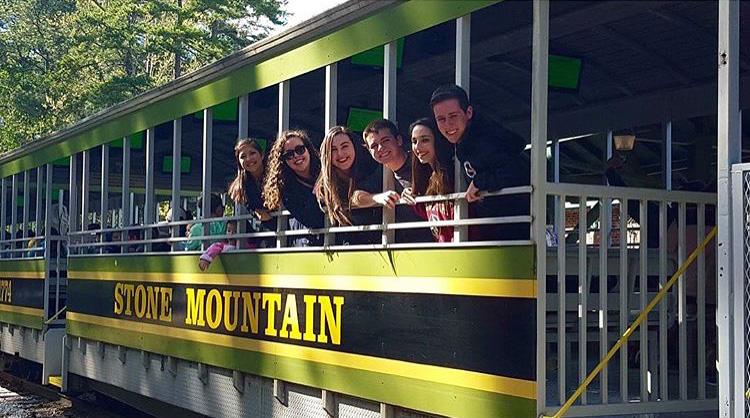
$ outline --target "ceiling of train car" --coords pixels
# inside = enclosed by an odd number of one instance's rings
[[[605,144],[602,127],[607,125],[634,133],[641,139],[636,149],[648,175],[661,177],[662,129],[656,122],[673,118],[674,166],[677,171],[689,169],[701,141],[715,144],[715,117],[690,100],[674,103],[685,91],[709,92],[694,97],[696,102],[716,103],[716,75],[714,54],[716,48],[717,6],[715,2],[551,2],[550,31],[550,54],[581,60],[577,88],[551,88],[549,92],[549,135],[564,138],[585,135],[561,144],[561,175],[569,181],[600,182],[604,164]],[[528,138],[531,99],[530,84],[531,60],[531,7],[529,2],[506,1],[473,13],[471,29],[471,96],[479,112],[506,125]],[[454,81],[455,45],[455,21],[407,37],[399,48],[397,96],[398,121],[403,129],[417,117],[429,114],[427,102],[434,86]],[[352,121],[352,115],[363,110],[376,111],[382,107],[382,62],[354,63],[349,58],[338,65],[338,123],[345,124]],[[320,69],[291,81],[290,127],[308,129],[315,143],[322,139],[325,95],[324,71]],[[214,121],[213,188],[222,191],[234,173],[233,148],[237,130],[236,113],[234,120]],[[278,89],[271,87],[250,95],[250,135],[271,140],[278,125]],[[183,189],[199,190],[201,182],[201,118],[191,115],[183,119],[183,156],[189,158],[189,171],[182,176]],[[163,168],[164,159],[171,155],[171,125],[157,128],[156,167],[156,187],[167,190],[171,187],[171,173]],[[111,149],[110,180],[113,186],[120,183],[120,149]],[[143,151],[136,148],[133,152],[132,173],[133,183],[143,176]],[[740,78],[750,82],[750,48],[742,48]],[[750,44],[750,23],[741,26],[741,46]],[[741,97],[744,108],[749,104],[748,82],[744,82]],[[741,9],[742,16],[750,17],[750,4],[744,2]],[[648,99],[661,103],[655,109],[642,104]],[[748,138],[749,123],[745,123],[743,138]],[[96,156],[92,160],[92,168],[100,164]]]

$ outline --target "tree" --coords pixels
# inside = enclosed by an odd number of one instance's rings
[[[286,15],[282,8],[286,0],[0,0],[0,151],[6,151],[164,83],[238,50],[267,35],[271,26],[282,24]]]

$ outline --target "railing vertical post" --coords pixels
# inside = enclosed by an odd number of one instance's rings
[[[660,302],[658,309],[658,317],[659,325],[658,329],[659,363],[659,395],[662,401],[669,400],[668,380],[667,343],[667,301],[666,298]],[[667,281],[667,202],[662,200],[659,204],[659,246],[658,250],[659,258],[659,289],[663,288]]]
[[[385,118],[395,122],[397,121],[396,108],[397,92],[396,88],[397,84],[397,41],[393,41],[385,45],[384,52],[384,74],[383,97],[383,114]],[[393,172],[387,168],[383,166],[383,190],[393,190],[395,186],[395,178]],[[384,206],[382,210],[382,222],[384,226],[393,223],[395,219],[395,210]],[[394,242],[394,231],[384,229],[382,232],[382,244],[386,245]]]
[[[212,155],[213,133],[213,111],[210,107],[203,110],[203,130],[202,153],[203,157],[202,172],[202,201],[201,214],[203,219],[211,218],[211,205],[212,179]],[[203,223],[202,225],[205,236],[209,235],[210,223]],[[204,249],[208,248],[207,241],[203,241],[200,246]]]
[[[537,413],[543,412],[546,407],[546,269],[546,196],[547,168],[546,153],[547,131],[548,56],[549,32],[549,2],[545,0],[534,0],[532,4],[533,13],[532,34],[532,72],[531,87],[532,91],[531,128],[531,181],[533,189],[532,194],[532,237],[536,243],[537,299],[537,343],[536,347],[537,377]]]
[[[146,130],[145,161],[145,188],[144,211],[143,221],[144,225],[149,225],[155,223],[155,207],[154,184],[154,177],[155,173],[154,167],[155,137],[156,129],[152,127]],[[152,227],[147,227],[144,232],[144,237],[147,241],[152,238]],[[149,252],[152,244],[148,243],[144,247],[144,251]]]
[[[718,16],[718,48],[717,53],[718,75],[717,168],[718,199],[717,212],[718,239],[717,243],[718,253],[717,290],[718,360],[719,370],[718,377],[720,418],[738,418],[744,416],[744,374],[735,364],[735,352],[739,356],[741,352],[735,350],[737,341],[742,339],[742,335],[734,335],[735,322],[741,323],[742,317],[735,317],[736,312],[741,312],[741,306],[735,306],[737,291],[740,287],[741,277],[734,274],[735,263],[732,251],[733,238],[732,219],[732,189],[730,171],[733,164],[741,161],[741,138],[739,130],[739,59],[740,54],[739,45],[740,1],[720,0]]]
[[[608,265],[608,248],[609,234],[611,219],[611,199],[603,198],[600,201],[600,221],[599,262],[599,321],[600,339],[599,356],[602,359],[606,354],[609,348],[608,339]],[[602,370],[600,379],[601,391],[601,400],[602,404],[608,404],[608,366]]]
[[[579,209],[578,232],[579,241],[578,246],[578,285],[579,307],[578,311],[579,355],[578,361],[579,367],[579,383],[583,383],[587,373],[587,350],[588,340],[587,335],[588,319],[587,317],[588,313],[587,298],[589,290],[587,250],[587,228],[588,224],[587,219],[587,196],[579,196]],[[581,405],[587,404],[587,391],[583,391],[581,395]]]
[[[629,283],[628,272],[629,264],[627,235],[628,207],[628,200],[621,197],[619,209],[619,252],[620,256],[619,275],[619,304],[620,308],[619,317],[619,325],[620,335],[624,334],[627,328],[630,310],[628,299],[630,294],[631,284]],[[629,401],[628,388],[628,344],[623,344],[620,353],[620,384],[621,402],[625,403]]]
[[[172,221],[178,221],[182,220],[178,215],[180,211],[181,168],[182,129],[182,118],[178,118],[173,121],[173,134],[172,155],[173,159],[172,170],[172,183],[170,209],[172,214]],[[180,226],[171,227],[171,237],[176,239],[179,235]],[[177,249],[177,243],[174,242],[170,245],[173,251]]]
[[[639,248],[639,260],[640,264],[639,275],[639,309],[641,312],[645,310],[647,304],[648,284],[647,286],[648,264],[648,202],[645,200],[639,200],[640,219]],[[640,350],[639,357],[640,365],[640,402],[647,402],[649,399],[650,386],[649,388],[648,361],[649,344],[648,337],[647,326],[639,326]]]
[[[679,377],[679,395],[681,400],[687,400],[687,331],[686,290],[685,275],[682,274],[677,284],[678,304],[678,329],[679,337],[678,341]],[[686,245],[686,202],[680,202],[678,208],[678,224],[679,229],[678,234],[678,266],[682,265],[685,261],[687,256]],[[702,236],[697,236],[698,240]]]
[[[560,405],[564,404],[567,394],[567,379],[566,372],[567,362],[566,355],[567,351],[566,332],[566,295],[567,291],[566,286],[566,269],[565,220],[565,209],[566,196],[563,194],[556,199],[557,206],[562,209],[555,213],[556,218],[555,224],[557,228],[557,235],[558,239],[557,252],[558,306],[557,319],[558,369],[558,393]]]
[[[471,15],[466,15],[456,19],[456,62],[455,81],[457,85],[461,87],[470,95],[471,35]],[[467,186],[464,178],[462,165],[458,159],[454,159],[454,190],[457,192],[465,190]],[[468,203],[462,199],[456,201],[454,205],[454,220],[460,220],[468,218]],[[463,242],[468,241],[468,227],[464,226],[454,227],[453,242]]]
[[[696,299],[697,307],[697,353],[698,357],[697,361],[698,391],[698,399],[706,399],[706,297],[705,250],[699,254],[697,261],[697,295]],[[699,203],[697,209],[697,221],[696,236],[701,237],[705,236],[705,204]]]

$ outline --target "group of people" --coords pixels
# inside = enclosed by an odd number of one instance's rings
[[[469,101],[467,93],[460,86],[448,85],[434,90],[430,101],[433,117],[418,119],[409,126],[410,150],[406,149],[403,137],[394,123],[386,119],[374,120],[367,125],[360,140],[348,127],[336,126],[328,130],[319,149],[314,146],[306,132],[301,130],[288,130],[281,133],[266,155],[256,140],[241,138],[234,148],[238,174],[229,186],[228,195],[233,201],[246,207],[257,221],[252,227],[275,229],[275,220],[268,213],[283,208],[290,211],[290,229],[316,229],[324,227],[326,217],[331,226],[369,225],[382,223],[378,208],[396,208],[396,220],[452,220],[454,211],[451,200],[417,203],[415,197],[454,193],[454,158],[460,162],[467,186],[466,197],[472,217],[528,215],[529,201],[518,196],[485,198],[483,192],[529,184],[528,163],[523,154],[525,140],[477,113]],[[529,224],[501,224],[468,229],[470,240],[529,239]],[[190,228],[187,249],[200,249],[198,236],[231,234],[225,222],[217,220],[205,224],[197,223]],[[337,244],[373,242],[373,232],[356,232],[337,236]],[[205,269],[215,256],[230,246],[225,241],[212,244],[201,257],[200,269]],[[453,235],[453,227],[432,228],[433,239],[439,242],[450,242]],[[378,165],[392,171],[397,182],[392,190],[383,190],[383,177]],[[211,217],[223,217],[223,204],[218,196],[212,194]],[[314,235],[295,240],[295,245],[317,245],[322,238]],[[250,246],[263,244],[255,240]],[[396,207],[398,202],[410,204]]]

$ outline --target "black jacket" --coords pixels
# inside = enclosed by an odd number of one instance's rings
[[[522,137],[475,113],[468,126],[461,140],[456,147],[456,154],[462,165],[467,184],[473,181],[475,186],[481,191],[494,191],[504,188],[529,184],[530,172],[528,163],[522,153],[527,143]]]
[[[320,209],[312,188],[305,185],[298,181],[295,175],[291,174],[285,177],[285,189],[282,196],[283,205],[291,214],[295,218],[306,227],[312,229],[322,228],[324,225],[324,214]]]

